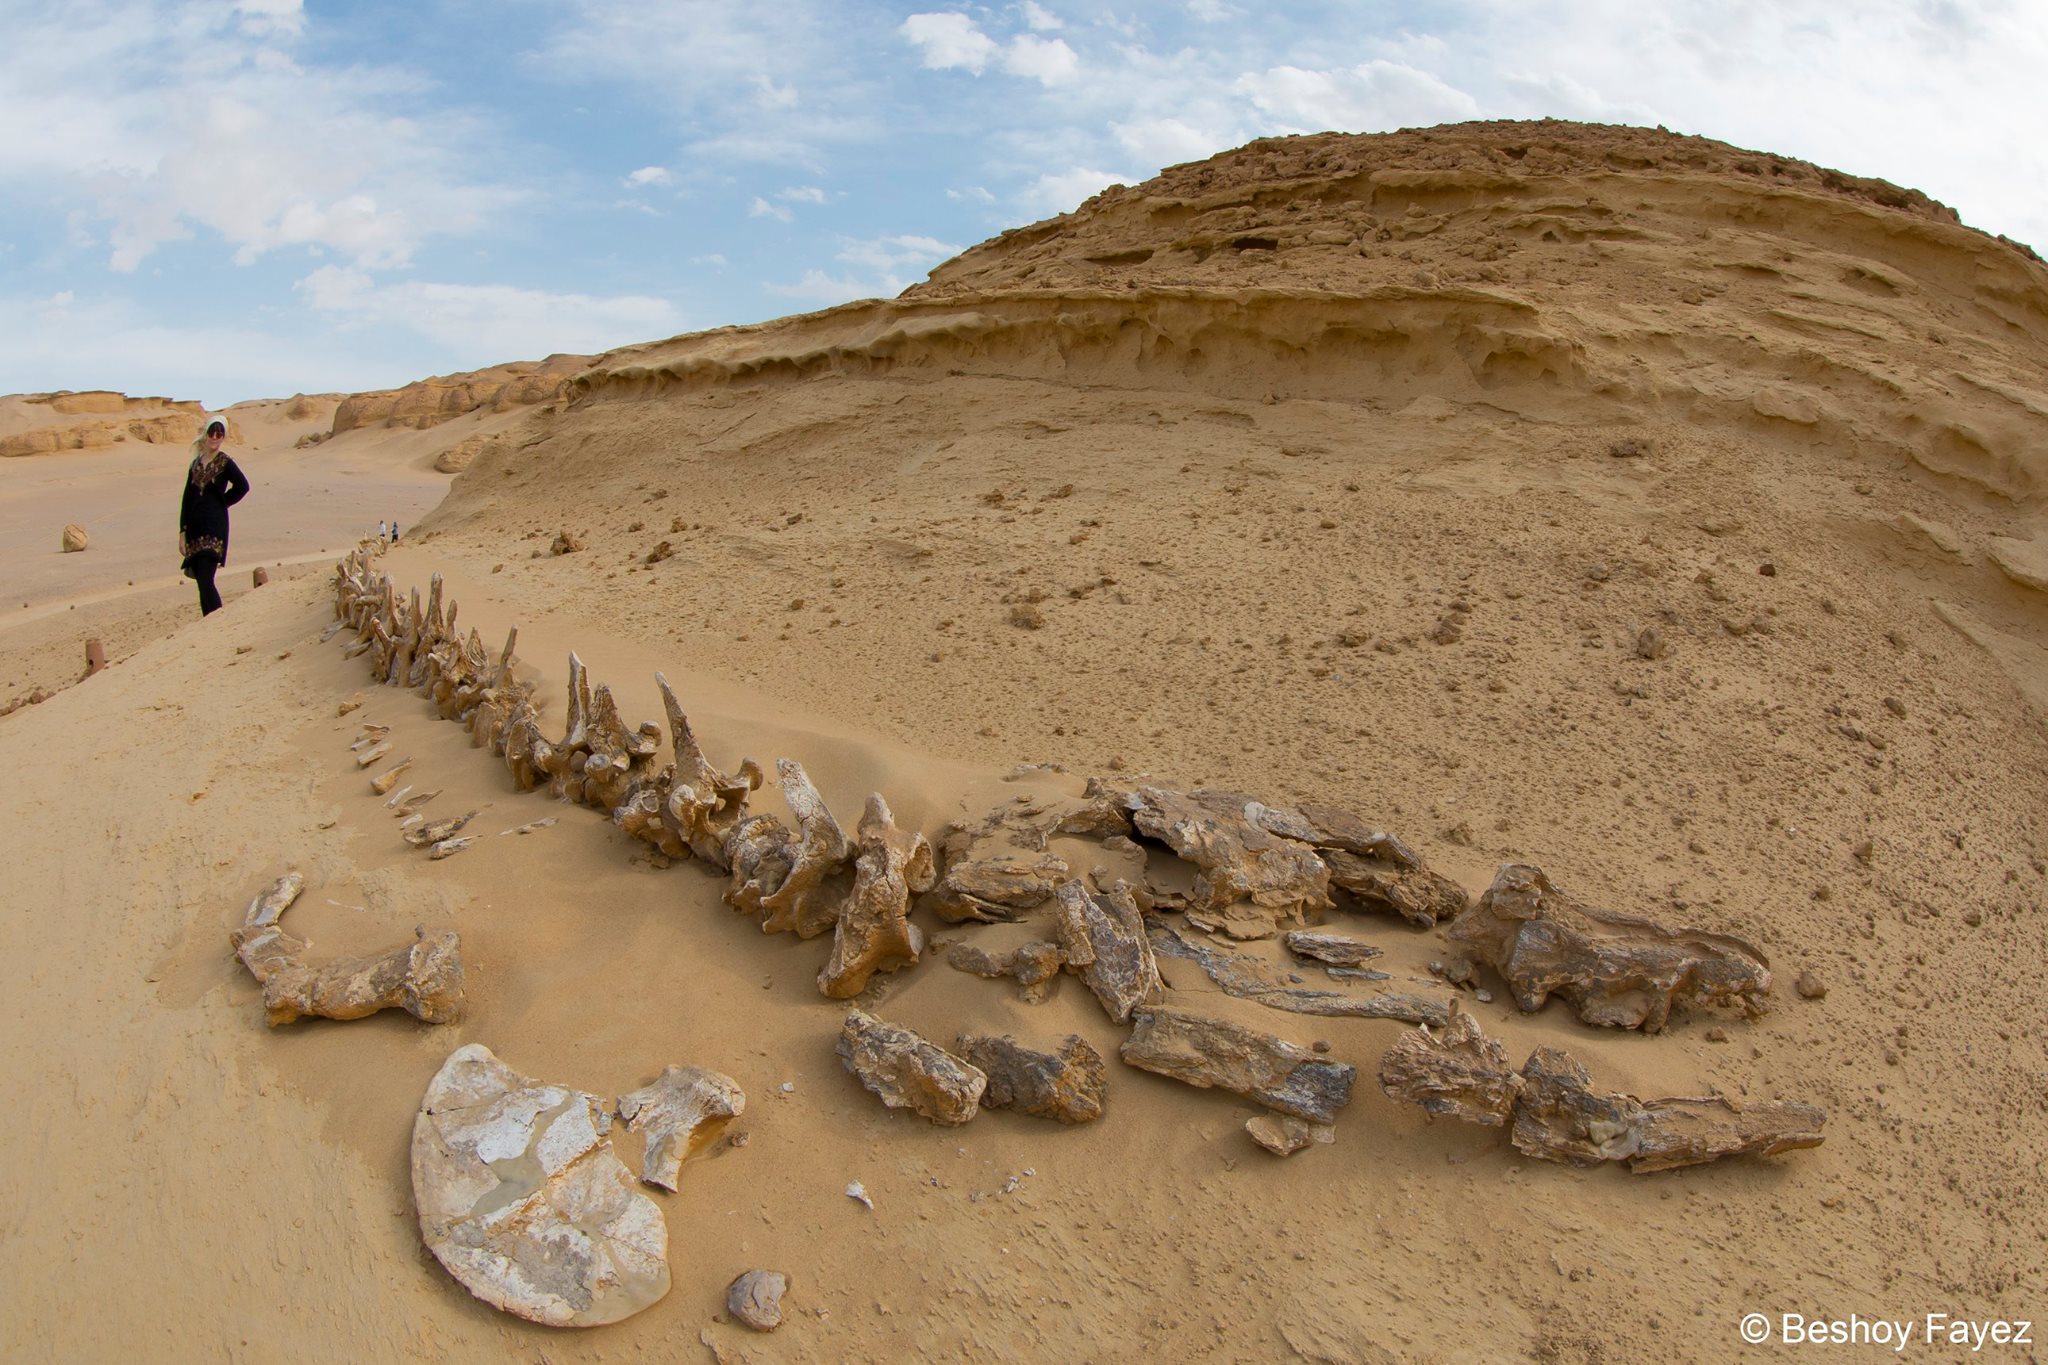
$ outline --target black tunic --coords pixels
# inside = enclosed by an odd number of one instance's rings
[[[188,470],[181,503],[179,526],[185,541],[187,561],[202,553],[211,553],[220,565],[226,564],[229,533],[228,508],[249,492],[248,480],[224,450],[211,458],[195,457]]]

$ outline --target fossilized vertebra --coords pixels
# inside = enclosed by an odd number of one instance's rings
[[[669,1290],[666,1223],[652,1199],[636,1189],[630,1173],[611,1150],[609,1105],[594,1095],[534,1080],[510,1069],[479,1043],[456,1050],[430,1082],[415,1120],[411,1150],[412,1179],[421,1232],[429,1249],[459,1283],[486,1303],[534,1322],[563,1327],[588,1327],[619,1321],[659,1301]]]
[[[745,1095],[733,1078],[708,1069],[671,1065],[648,1087],[619,1096],[617,1111],[632,1130],[647,1134],[642,1180],[674,1192],[681,1164],[713,1142],[731,1121],[745,1111]]]
[[[1204,790],[1184,793],[1144,784],[1123,788],[1091,778],[1089,795],[1106,795],[1128,813],[1136,830],[1169,846],[1199,870],[1187,906],[1190,919],[1206,928],[1221,928],[1236,937],[1269,937],[1282,921],[1300,922],[1310,913],[1331,907],[1328,867],[1310,846],[1271,833],[1251,818],[1261,804],[1240,793]]]
[[[819,989],[830,998],[849,998],[859,993],[876,971],[890,971],[917,962],[923,946],[923,931],[908,921],[909,896],[930,889],[934,878],[932,851],[923,834],[899,830],[881,794],[869,795],[858,829],[854,888],[838,911],[832,952],[818,979]]]

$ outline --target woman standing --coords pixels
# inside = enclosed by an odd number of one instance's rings
[[[179,524],[179,549],[185,574],[197,582],[202,615],[210,614],[223,604],[214,580],[217,570],[226,563],[229,534],[228,508],[243,498],[250,489],[245,475],[223,449],[226,432],[225,422],[216,417],[207,422],[203,435],[193,443],[194,457],[188,471],[182,497]]]

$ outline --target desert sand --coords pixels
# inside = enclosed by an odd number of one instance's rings
[[[2048,1318],[2048,1019],[2041,1010],[2048,716],[2048,267],[1912,191],[1663,132],[1544,123],[1262,141],[975,247],[900,298],[428,385],[438,395],[239,403],[230,446],[256,487],[236,513],[228,608],[200,621],[169,551],[187,437],[55,446],[0,462],[9,599],[0,618],[0,699],[55,693],[0,718],[7,848],[5,1246],[0,1351],[17,1360],[1307,1359],[1311,1361],[1733,1359],[1742,1315]],[[714,763],[798,758],[849,832],[869,791],[927,835],[1023,795],[1074,795],[1094,773],[1340,805],[1399,835],[1476,896],[1504,863],[1531,862],[1593,905],[1748,939],[1775,974],[1763,1013],[1683,1006],[1661,1034],[1588,1027],[1560,1001],[1525,1015],[1488,972],[1485,999],[1432,977],[1445,931],[1338,910],[1325,925],[1370,940],[1402,988],[1462,1004],[1514,1059],[1561,1045],[1617,1092],[1806,1101],[1827,1111],[1819,1148],[1644,1176],[1529,1161],[1496,1131],[1431,1118],[1380,1093],[1378,1059],[1408,1024],[1293,1015],[1222,995],[1191,962],[1161,961],[1169,1002],[1271,1032],[1359,1068],[1333,1143],[1276,1160],[1243,1133],[1257,1106],[1120,1064],[1126,1033],[1071,976],[1041,1005],[927,954],[855,1002],[944,1044],[963,1031],[1089,1039],[1109,1062],[1103,1117],[1074,1127],[997,1111],[950,1129],[878,1103],[833,1054],[846,1006],[815,985],[830,940],[763,935],[699,861],[664,866],[599,813],[516,789],[503,762],[329,640],[337,556],[394,513],[406,538],[375,561],[403,590],[437,575],[493,650],[508,629],[556,727],[572,648],[633,722],[662,717],[654,671],[672,681]],[[422,1247],[407,1164],[414,1110],[447,1055],[477,1041],[526,1074],[614,1096],[681,1062],[737,1079],[747,1137],[686,1163],[665,1215],[674,1288],[637,1317],[580,1333],[531,1325],[478,1303]],[[423,926],[461,933],[468,1009],[440,1027],[397,1013],[271,1028],[228,939],[251,897],[288,869],[307,879],[290,924],[323,957],[381,950]],[[477,846],[435,863],[407,845],[349,749],[364,721],[380,724],[445,815],[479,806]],[[725,1286],[755,1267],[790,1276],[783,1326],[764,1336],[729,1320]],[[114,419],[3,399],[0,436]],[[1045,925],[945,925],[917,911],[933,939],[1006,949]],[[76,682],[92,633],[115,663]],[[59,554],[63,523],[87,525],[91,548]]]

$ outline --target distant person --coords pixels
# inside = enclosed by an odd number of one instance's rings
[[[391,523],[390,541],[395,546],[399,540],[399,526],[394,517]]]
[[[377,539],[382,542],[388,539],[388,530],[386,521],[380,521],[377,531]]]
[[[251,488],[244,474],[223,449],[226,432],[224,421],[216,417],[207,422],[200,437],[193,442],[193,457],[183,489],[179,521],[179,550],[185,575],[196,580],[202,615],[209,615],[223,604],[214,580],[217,572],[227,561],[229,530],[228,508],[242,499]]]

